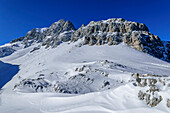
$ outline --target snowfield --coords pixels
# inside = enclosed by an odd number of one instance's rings
[[[83,45],[83,39],[80,39],[75,42],[64,42],[55,48],[50,48],[46,49],[43,47],[34,51],[32,51],[35,47],[39,47],[38,43],[25,49],[20,48],[11,55],[1,58],[0,61],[15,65],[19,65],[19,71],[0,91],[0,113],[31,113],[29,112],[38,113],[92,113],[130,113],[134,112],[141,113],[169,113],[170,111],[166,104],[168,99],[170,99],[170,88],[168,85],[170,82],[170,64],[166,62],[130,47],[123,43],[114,46],[104,45],[96,46],[98,45],[91,46],[87,45]],[[144,74],[152,74],[159,75],[161,80],[165,79],[167,85],[161,85],[161,83],[156,84],[161,90],[153,95],[157,96],[161,95],[163,99],[157,106],[151,107],[146,104],[144,100],[139,100],[138,96],[139,90],[143,91],[147,90],[149,86],[140,88],[135,80],[131,75],[134,73]]]

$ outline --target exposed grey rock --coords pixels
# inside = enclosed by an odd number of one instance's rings
[[[137,78],[136,80],[139,86],[140,85],[141,85],[140,81],[141,83],[141,78]]]
[[[147,86],[147,79],[142,79],[141,87],[143,87]]]
[[[54,23],[48,28],[46,32],[46,36],[57,36],[61,33],[65,31],[75,30],[74,26],[73,25],[70,21],[65,22],[62,18],[60,21],[59,19],[59,21]]]
[[[138,93],[138,97],[140,100],[144,100],[144,98],[146,95],[146,93],[145,93],[140,90]]]
[[[105,72],[104,71],[104,76],[107,77],[108,77],[109,74]]]
[[[140,77],[140,74],[138,73],[132,73],[134,74],[130,75],[136,79]]]
[[[146,74],[141,77],[161,77],[163,76],[152,74]],[[167,76],[166,74],[165,76]]]
[[[151,95],[143,92],[140,90],[138,94],[138,98],[141,100],[144,100],[145,99],[147,105],[152,106],[150,107],[155,107],[156,106],[163,100],[162,96],[159,96],[159,98],[153,96],[151,100]]]
[[[14,89],[14,90],[21,89],[26,89],[24,88],[28,89],[33,92],[40,92],[51,91],[52,89],[51,88],[51,84],[50,84],[47,82],[42,78],[38,78],[36,79],[23,79],[19,84],[15,84]]]
[[[150,94],[146,94],[146,98],[145,98],[147,106],[149,103],[150,105],[150,100],[151,102],[150,97],[151,97]]]
[[[168,87],[170,87],[170,83],[169,82]]]
[[[63,27],[63,31],[65,31],[76,30],[74,26],[70,21],[66,21]]]
[[[151,86],[149,90],[149,92],[153,94],[153,96],[155,91],[159,91],[159,88],[155,86]]]
[[[159,78],[159,82],[163,84],[165,87],[166,84],[164,80],[163,82],[163,80]]]
[[[79,72],[81,72],[85,69],[83,67],[81,68],[79,68]]]
[[[104,82],[104,86],[105,88],[108,84],[109,85],[111,84],[107,81]]]
[[[31,54],[33,52],[40,49],[40,47],[34,47],[33,50],[30,51]]]
[[[15,39],[10,42],[10,43],[19,42],[17,41],[22,41],[25,37],[22,37]]]
[[[144,87],[146,85],[145,81],[146,83],[145,79],[141,84],[142,79],[140,78],[142,75],[138,73],[133,73],[135,74],[130,75],[135,78],[138,85],[139,86]]]
[[[148,85],[150,86],[154,86],[157,82],[157,80],[152,78],[153,79],[148,79]]]
[[[159,96],[159,98],[153,97],[151,101],[150,106],[153,107],[157,106],[162,100],[162,96]]]
[[[169,107],[170,109],[170,99],[167,99],[167,107]]]

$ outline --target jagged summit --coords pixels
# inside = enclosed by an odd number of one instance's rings
[[[164,43],[166,42],[161,41],[159,37],[155,35],[150,33],[148,28],[145,24],[136,22],[128,21],[124,19],[120,18],[113,18],[111,19],[98,21],[96,22],[92,21],[86,26],[83,24],[77,31],[74,26],[70,21],[66,21],[62,19],[54,23],[48,28],[39,28],[33,29],[27,33],[25,37],[22,37],[11,41],[11,43],[20,42],[24,45],[24,49],[25,48],[35,44],[33,43],[40,43],[40,46],[45,46],[46,48],[51,47],[53,48],[57,46],[63,42],[66,42],[71,40],[73,42],[77,41],[79,39],[83,38],[84,42],[82,43],[85,45],[87,44],[92,46],[93,45],[102,45],[106,44],[111,45],[117,45],[123,42],[132,47],[140,51],[147,53],[151,55],[169,62],[170,60],[169,46],[169,42]]]
[[[19,38],[12,41],[10,42],[12,43],[18,41],[23,41],[23,42],[25,46],[25,48],[30,46],[34,43],[39,43],[41,42],[43,47],[44,46],[48,47],[50,46],[54,47],[63,41],[69,41],[71,37],[71,33],[75,31],[73,30],[76,30],[74,26],[70,21],[66,21],[62,19],[54,23],[48,28],[37,28],[30,30],[32,31],[27,32],[26,36],[23,38]],[[61,36],[59,35],[62,35],[62,39],[60,38]]]
[[[128,32],[132,30],[136,30],[149,31],[146,25],[145,24],[136,22],[128,21],[122,18],[110,18],[112,19],[103,20],[95,22],[96,21],[92,21],[86,26],[89,26],[102,25],[103,23],[104,27],[109,27],[111,28],[106,28],[106,31],[113,32],[121,32],[123,33]],[[117,27],[117,29],[112,29],[111,26],[107,26],[110,25],[113,24],[115,24],[113,25]],[[104,29],[100,29],[101,31],[105,31]]]
[[[66,21],[63,19],[60,20],[52,24],[49,28],[50,29],[54,29],[52,30],[59,28],[59,27],[63,28],[63,31],[74,30],[76,30],[73,24],[69,21],[68,20]]]

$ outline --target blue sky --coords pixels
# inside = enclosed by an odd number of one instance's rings
[[[110,18],[123,18],[127,20],[140,22],[145,23],[148,27],[151,33],[159,36],[163,40],[170,40],[170,0],[0,0],[0,45],[1,45],[21,36],[25,36],[28,31],[34,28],[49,27],[53,23],[61,19],[70,20],[74,24],[77,29],[83,24],[88,24],[91,20],[97,21]]]

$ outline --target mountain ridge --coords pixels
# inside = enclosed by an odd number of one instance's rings
[[[112,45],[116,45],[122,43],[122,42],[138,50],[149,54],[153,56],[168,62],[170,62],[170,42],[168,41],[161,41],[161,39],[157,36],[150,33],[148,28],[145,24],[136,22],[128,21],[124,19],[120,18],[112,18],[112,19],[97,21],[98,22],[91,21],[86,27],[84,24],[79,28],[76,30],[74,26],[70,21],[66,21],[62,19],[58,21],[53,23],[49,28],[37,28],[33,29],[27,33],[25,37],[21,37],[13,40],[9,42],[15,46],[18,46],[13,43],[20,42],[24,45],[24,48],[28,47],[35,43],[41,43],[40,46],[45,46],[46,48],[50,47],[54,48],[56,47],[63,42],[65,42],[69,41],[74,42],[81,38],[84,38],[84,45],[87,44],[91,46],[94,45],[101,45],[105,44]],[[11,49],[11,53],[16,51]],[[0,51],[1,55],[3,51]],[[34,48],[36,49],[40,48],[38,47],[39,48]],[[2,54],[1,57],[3,56]]]

